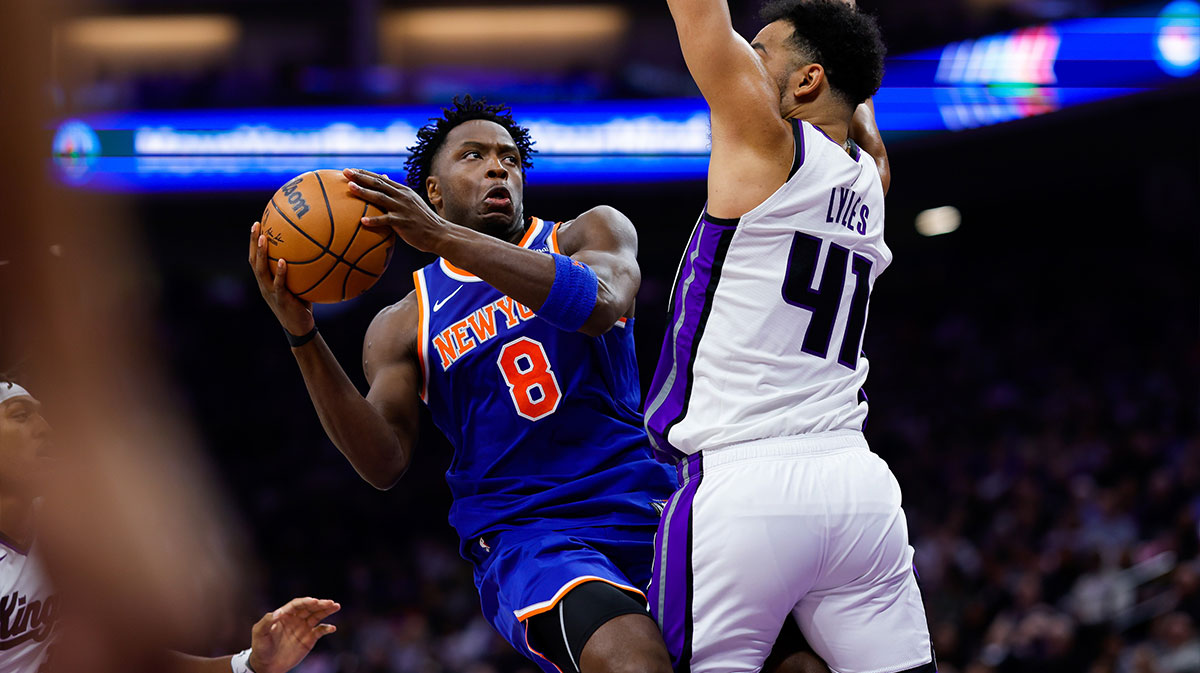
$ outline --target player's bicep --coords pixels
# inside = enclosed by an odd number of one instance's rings
[[[631,305],[640,285],[640,269],[637,262],[637,235],[632,222],[620,212],[610,207],[601,206],[585,213],[574,221],[563,226],[559,236],[561,251],[574,259],[586,264],[596,273],[599,284],[598,303],[616,314],[614,318],[622,316]]]
[[[387,422],[405,447],[411,447],[417,438],[419,423],[419,390],[421,373],[415,362],[403,361],[377,368],[369,375],[370,389],[366,398]]]

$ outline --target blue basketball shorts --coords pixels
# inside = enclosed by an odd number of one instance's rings
[[[473,545],[469,560],[475,564],[475,583],[479,592],[483,613],[496,630],[517,650],[536,663],[547,673],[560,673],[556,666],[529,646],[527,620],[531,617],[552,610],[567,593],[584,582],[602,581],[645,598],[653,558],[655,525],[557,530],[523,528],[486,535]]]

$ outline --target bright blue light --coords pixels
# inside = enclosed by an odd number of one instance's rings
[[[1200,71],[1200,4],[1195,0],[1175,0],[1161,9],[1136,16],[1071,19],[890,58],[884,84],[875,97],[878,124],[886,140],[905,135],[968,129],[1049,113],[1064,108],[1148,90]],[[441,112],[435,105],[396,108],[260,109],[109,113],[63,123],[54,139],[55,170],[64,182],[91,189],[133,191],[270,190],[297,173],[318,168],[362,167],[399,177],[418,129]],[[700,99],[514,105],[514,118],[531,129],[537,151],[529,184],[646,183],[704,178],[707,169],[709,134],[707,105]]]
[[[1200,4],[1192,0],[1176,0],[1166,6],[1159,15],[1155,33],[1156,60],[1166,73],[1176,77],[1185,77],[1200,70]]]

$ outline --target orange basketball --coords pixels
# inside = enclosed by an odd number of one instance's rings
[[[350,195],[349,182],[340,171],[323,169],[302,174],[290,180],[273,195],[263,214],[260,227],[268,242],[268,254],[274,273],[276,260],[281,258],[287,261],[287,287],[302,299],[319,303],[339,302],[355,297],[374,285],[388,265],[394,248],[395,236],[391,230],[371,229],[361,225],[360,218],[381,215],[380,209]]]

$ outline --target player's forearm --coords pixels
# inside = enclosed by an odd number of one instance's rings
[[[728,74],[728,61],[723,53],[735,48],[731,43],[740,39],[733,30],[727,0],[668,0],[668,4],[676,29],[682,54],[690,73],[706,99],[710,99],[712,95],[720,90],[719,80]]]
[[[435,253],[452,264],[473,273],[499,291],[532,309],[542,306],[548,296],[555,277],[555,265],[551,256],[521,247],[461,226],[446,227]]]
[[[854,114],[850,131],[850,137],[876,161],[885,195],[890,187],[890,167],[885,146],[877,126],[872,98],[859,105]]]
[[[394,485],[407,469],[411,454],[411,442],[403,442],[394,429],[372,404],[361,394],[350,380],[322,338],[319,336],[307,345],[293,349],[311,399],[325,432],[362,478],[377,488],[386,489]]]
[[[732,22],[727,0],[667,0],[667,4],[681,39],[695,37],[699,38],[703,31],[721,27],[732,27]]]
[[[474,274],[501,292],[535,311],[544,305],[554,283],[556,275],[555,263],[549,255],[517,246],[463,227],[454,227],[448,231],[443,243],[435,253],[453,264]],[[604,264],[595,264],[590,267],[596,273],[599,287],[595,306],[589,319],[579,331],[592,336],[602,334],[612,327],[628,307],[628,300],[622,304],[613,288],[622,284],[622,279],[612,277],[610,270]]]

